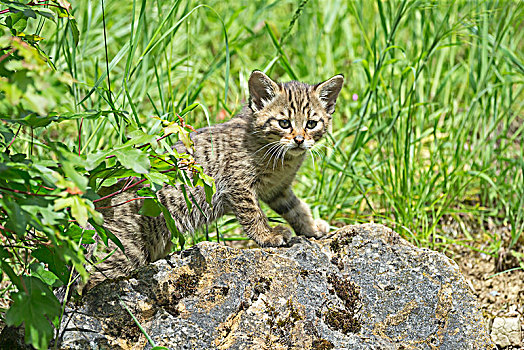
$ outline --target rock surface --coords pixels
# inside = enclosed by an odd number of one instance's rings
[[[128,278],[105,282],[91,290],[78,305],[71,306],[62,325],[61,349],[148,349],[152,347],[122,303],[124,303],[156,345],[179,349],[495,349],[490,338],[474,297],[455,263],[440,253],[411,246],[394,232],[380,225],[367,224],[343,227],[330,238],[317,241],[295,238],[290,248],[236,249],[208,242],[201,243],[187,250],[137,270]]]
[[[505,347],[513,346],[516,347],[523,345],[521,335],[521,325],[519,317],[498,317],[494,319],[491,334],[492,338],[497,345],[504,348]]]

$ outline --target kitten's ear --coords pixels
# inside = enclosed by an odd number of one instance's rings
[[[344,82],[344,76],[341,74],[335,76],[324,82],[320,83],[315,86],[315,90],[317,93],[319,98],[322,103],[328,114],[333,114],[335,110],[336,100],[340,92]]]
[[[248,84],[249,88],[250,96],[250,101],[249,105],[253,111],[259,111],[266,105],[273,100],[273,99],[279,91],[280,89],[277,83],[276,83],[261,71],[256,70],[251,73]]]

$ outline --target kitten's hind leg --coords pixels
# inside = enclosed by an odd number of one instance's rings
[[[271,208],[285,219],[293,228],[296,234],[308,237],[320,238],[329,232],[329,224],[323,220],[320,219],[314,220],[312,216],[311,211],[308,205],[297,197],[290,188],[288,188],[266,201],[266,202]]]
[[[110,243],[110,248],[104,249],[104,253],[92,260],[93,265],[89,269],[90,275],[87,284],[82,288],[84,293],[89,290],[106,279],[113,279],[124,276],[127,276],[138,267],[144,265],[148,262],[143,253],[137,254],[136,251],[136,247],[125,246],[127,254],[123,252],[117,247],[114,244]]]

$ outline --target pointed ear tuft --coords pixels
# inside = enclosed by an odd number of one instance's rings
[[[254,112],[259,111],[265,107],[276,96],[280,89],[277,83],[270,79],[267,75],[260,71],[256,70],[251,73],[248,84],[249,88],[250,95],[249,106]]]
[[[342,74],[340,74],[335,76],[324,82],[320,83],[315,86],[315,90],[317,93],[319,98],[322,103],[328,114],[333,114],[335,110],[336,100],[340,92],[344,82],[344,78]]]

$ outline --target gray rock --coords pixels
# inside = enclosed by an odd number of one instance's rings
[[[139,269],[128,278],[103,283],[89,292],[78,305],[70,305],[62,330],[62,349],[152,349],[151,345],[133,319],[120,303],[125,304],[155,344],[176,349],[494,349],[476,301],[455,263],[440,253],[414,247],[401,238],[398,234],[380,225],[367,224],[344,227],[328,239],[315,241],[295,237],[290,248],[236,249],[208,242],[201,243],[183,252]]]

